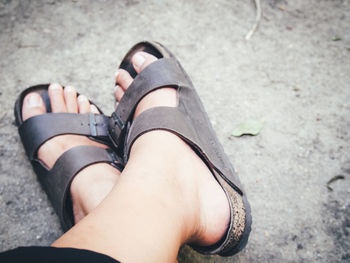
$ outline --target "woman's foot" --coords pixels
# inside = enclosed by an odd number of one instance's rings
[[[73,209],[75,224],[79,221],[100,203],[111,190],[118,179],[120,172],[108,164],[102,163],[88,166],[77,174],[73,180],[71,186],[71,193],[73,204]],[[89,100],[85,96],[81,95],[77,96],[76,90],[72,87],[63,88],[58,84],[50,84],[48,91],[53,113],[65,112],[72,113],[91,113],[100,114],[95,106],[90,104]],[[43,144],[39,149],[37,153],[39,159],[50,169],[51,169],[58,158],[66,151],[76,146],[89,145],[107,148],[107,146],[91,140],[85,136],[75,135],[61,135],[53,138]],[[45,105],[40,95],[34,92],[28,94],[24,99],[22,110],[23,121],[36,115],[45,114],[46,112]]]
[[[174,189],[179,192],[183,191],[181,195],[186,206],[182,208],[183,214],[190,226],[186,238],[188,242],[206,246],[214,244],[220,240],[226,232],[230,218],[230,210],[228,201],[224,192],[210,171],[205,164],[189,146],[175,135],[169,132],[159,131],[154,131],[145,134],[138,138],[131,150],[131,155],[136,151],[138,156],[142,156],[142,153],[151,148],[163,153],[166,157],[163,161],[168,164],[163,166],[171,172],[175,169]],[[162,88],[152,92],[144,97],[137,106],[135,111],[134,118],[135,118],[144,111],[153,107],[163,106],[176,107],[177,103],[177,94],[175,89],[171,88]],[[116,81],[115,96],[118,102],[123,97],[124,93],[130,85],[133,80],[127,71],[119,69],[116,74]],[[137,52],[132,59],[136,72],[139,73],[150,64],[158,59],[157,58],[145,52]],[[159,156],[158,163],[154,166],[161,166],[161,161]],[[170,174],[162,174],[161,176],[171,178]],[[173,168],[165,167],[173,165]],[[148,163],[153,160],[147,160]]]

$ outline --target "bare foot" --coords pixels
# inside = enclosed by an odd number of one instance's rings
[[[73,202],[73,208],[75,223],[79,221],[100,203],[111,190],[115,184],[121,172],[109,165],[110,164],[102,163],[88,166],[76,175],[71,184],[71,194]],[[77,93],[73,87],[67,87],[63,89],[60,85],[55,83],[50,85],[48,91],[51,103],[52,113],[64,112],[73,113],[89,113],[100,114],[95,106],[90,104],[89,100],[82,94],[77,97]],[[38,150],[38,157],[50,170],[58,158],[66,151],[74,147],[84,145],[96,146],[106,148],[107,146],[94,141],[84,136],[76,135],[61,135],[53,138],[44,143]],[[40,95],[34,92],[28,94],[24,99],[22,111],[23,121],[31,117],[46,113],[45,105]]]
[[[196,222],[196,230],[193,235],[189,238],[189,242],[205,246],[214,244],[220,240],[226,232],[230,218],[230,210],[228,201],[224,192],[208,168],[186,143],[181,140],[175,135],[171,134],[171,136],[178,138],[174,140],[167,140],[169,151],[176,149],[176,156],[187,156],[184,161],[191,171],[190,176],[185,176],[180,182],[184,184],[188,184],[187,188],[196,193],[198,196],[194,196],[193,203],[189,208],[189,213],[194,213],[194,211],[199,211]],[[145,96],[138,104],[135,111],[134,118],[144,111],[153,107],[163,106],[176,107],[176,90],[172,88],[162,88],[154,91]],[[115,89],[115,97],[119,102],[134,79],[126,71],[120,68],[116,74],[116,83],[118,84]],[[150,64],[158,59],[154,56],[144,52],[137,52],[131,60],[137,73],[139,73]],[[138,140],[146,135],[150,141],[153,137],[146,134],[141,136]]]

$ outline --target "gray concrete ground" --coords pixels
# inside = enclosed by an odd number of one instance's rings
[[[239,255],[229,258],[199,256],[186,247],[180,253],[179,262],[350,262],[350,36],[350,2],[346,0],[271,0],[261,1],[264,14],[260,28],[249,42],[243,38],[254,23],[255,11],[253,1],[156,0],[142,1],[135,0],[121,1],[58,1],[22,1],[0,0],[0,106],[0,251],[24,245],[48,245],[62,234],[58,221],[27,160],[14,125],[13,104],[20,91],[31,85],[55,81],[72,85],[99,104],[106,113],[111,113],[113,108],[113,76],[117,65],[126,51],[139,40],[148,39],[156,40],[166,45],[177,55],[196,85],[220,139],[237,170],[249,196],[253,213],[253,230],[247,248]],[[256,137],[232,137],[231,133],[240,122],[248,119],[262,120],[264,124],[262,132]],[[333,191],[327,190],[327,181],[338,174],[346,178],[332,183]]]

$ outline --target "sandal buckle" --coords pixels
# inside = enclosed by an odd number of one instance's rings
[[[111,163],[110,164],[114,167],[118,168],[119,169],[123,169],[124,167],[124,166],[120,158],[116,154],[113,150],[109,149],[107,149],[107,151],[111,159]]]
[[[114,125],[116,125],[120,130],[121,132],[124,129],[125,125],[124,123],[116,112],[113,112],[111,118],[112,116],[113,122],[114,120]]]

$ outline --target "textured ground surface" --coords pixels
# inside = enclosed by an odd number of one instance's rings
[[[153,39],[164,43],[177,55],[196,85],[225,149],[235,166],[248,193],[253,212],[253,229],[248,246],[243,252],[233,258],[202,257],[186,248],[180,253],[179,262],[350,262],[350,48],[350,0],[296,0],[292,1],[272,0],[261,1],[264,14],[259,31],[247,42],[244,37],[254,23],[255,13],[253,2],[244,0],[197,1],[193,0],[165,1],[161,0],[145,1],[130,0],[126,1],[22,1],[0,0],[0,251],[23,245],[48,245],[62,233],[57,219],[26,158],[14,125],[13,104],[19,92],[30,85],[55,81],[72,85],[102,106],[106,113],[112,113],[113,74],[124,53],[138,40]],[[231,133],[240,122],[248,119],[262,120],[264,124],[262,132],[256,137],[232,137]],[[327,181],[338,174],[346,178],[332,183],[333,191],[327,190]],[[342,39],[335,42],[335,35]]]

